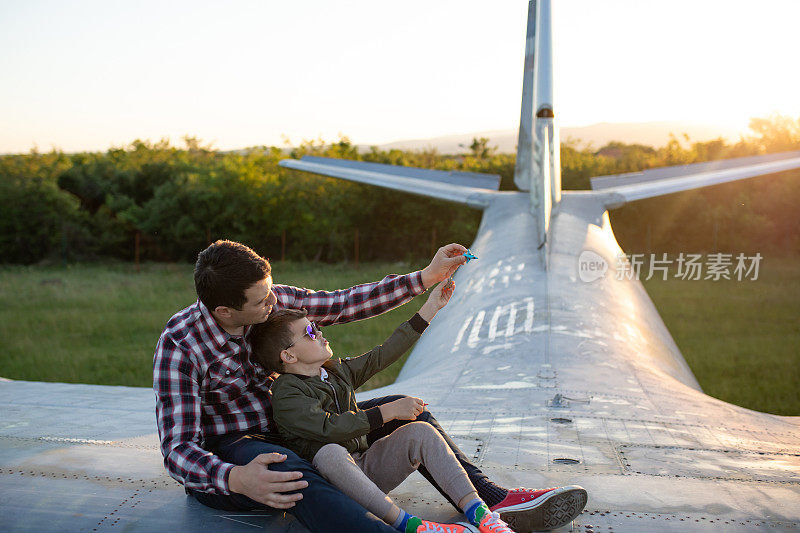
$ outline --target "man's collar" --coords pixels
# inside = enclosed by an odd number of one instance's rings
[[[202,322],[203,326],[209,333],[218,348],[222,348],[232,336],[222,328],[218,324],[213,316],[206,306],[199,300],[197,302],[200,313],[200,321]]]

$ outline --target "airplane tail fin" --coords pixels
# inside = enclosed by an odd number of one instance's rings
[[[556,209],[561,198],[560,144],[553,103],[553,65],[551,0],[529,0],[523,80],[523,87],[514,181],[519,190],[530,191],[531,199],[531,212],[537,221],[538,233],[538,246],[541,250],[546,244],[552,212]]]

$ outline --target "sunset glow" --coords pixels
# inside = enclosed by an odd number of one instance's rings
[[[41,150],[101,150],[135,140],[194,135],[222,150],[320,137],[333,140],[342,132],[359,144],[517,127],[527,6],[526,0],[508,0],[498,3],[453,1],[388,3],[384,2],[151,2],[123,3],[82,0],[77,2],[5,1],[0,5],[0,73],[0,153],[27,151],[36,144]],[[777,112],[800,117],[796,25],[800,17],[800,1],[768,0],[758,3],[735,0],[651,2],[631,1],[561,0],[554,3],[556,71],[556,115],[563,127],[598,123],[683,120],[745,127],[749,118]]]

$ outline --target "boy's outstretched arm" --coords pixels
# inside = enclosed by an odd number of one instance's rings
[[[417,314],[408,321],[400,325],[386,341],[363,355],[342,361],[343,368],[350,373],[351,386],[356,389],[371,377],[397,360],[417,341],[422,333],[439,310],[447,304],[451,297],[455,288],[455,284],[445,287],[446,282],[441,282],[431,292],[428,299]]]
[[[435,316],[449,301],[455,289],[455,282],[441,281],[431,292],[427,300],[420,309],[418,314],[429,324]]]

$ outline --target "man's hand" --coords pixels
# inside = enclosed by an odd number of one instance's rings
[[[421,399],[413,397],[406,397],[378,406],[383,418],[384,423],[397,419],[400,420],[414,420],[418,415],[422,413],[425,404]]]
[[[454,242],[443,247],[439,248],[430,264],[422,270],[422,282],[426,289],[427,289],[451,276],[459,266],[466,263],[467,259],[462,255],[469,250],[463,246]]]
[[[285,461],[286,455],[277,453],[268,453],[259,455],[246,465],[235,466],[230,472],[228,482],[230,491],[242,494],[256,501],[274,508],[285,509],[293,507],[297,501],[303,498],[302,494],[284,494],[284,493],[301,489],[309,486],[305,480],[295,481],[302,477],[302,472],[282,472],[267,469],[270,464]]]
[[[420,309],[418,313],[426,322],[430,323],[438,311],[446,305],[450,299],[455,288],[455,282],[451,281],[449,284],[445,281],[438,284],[431,292],[427,300]]]

